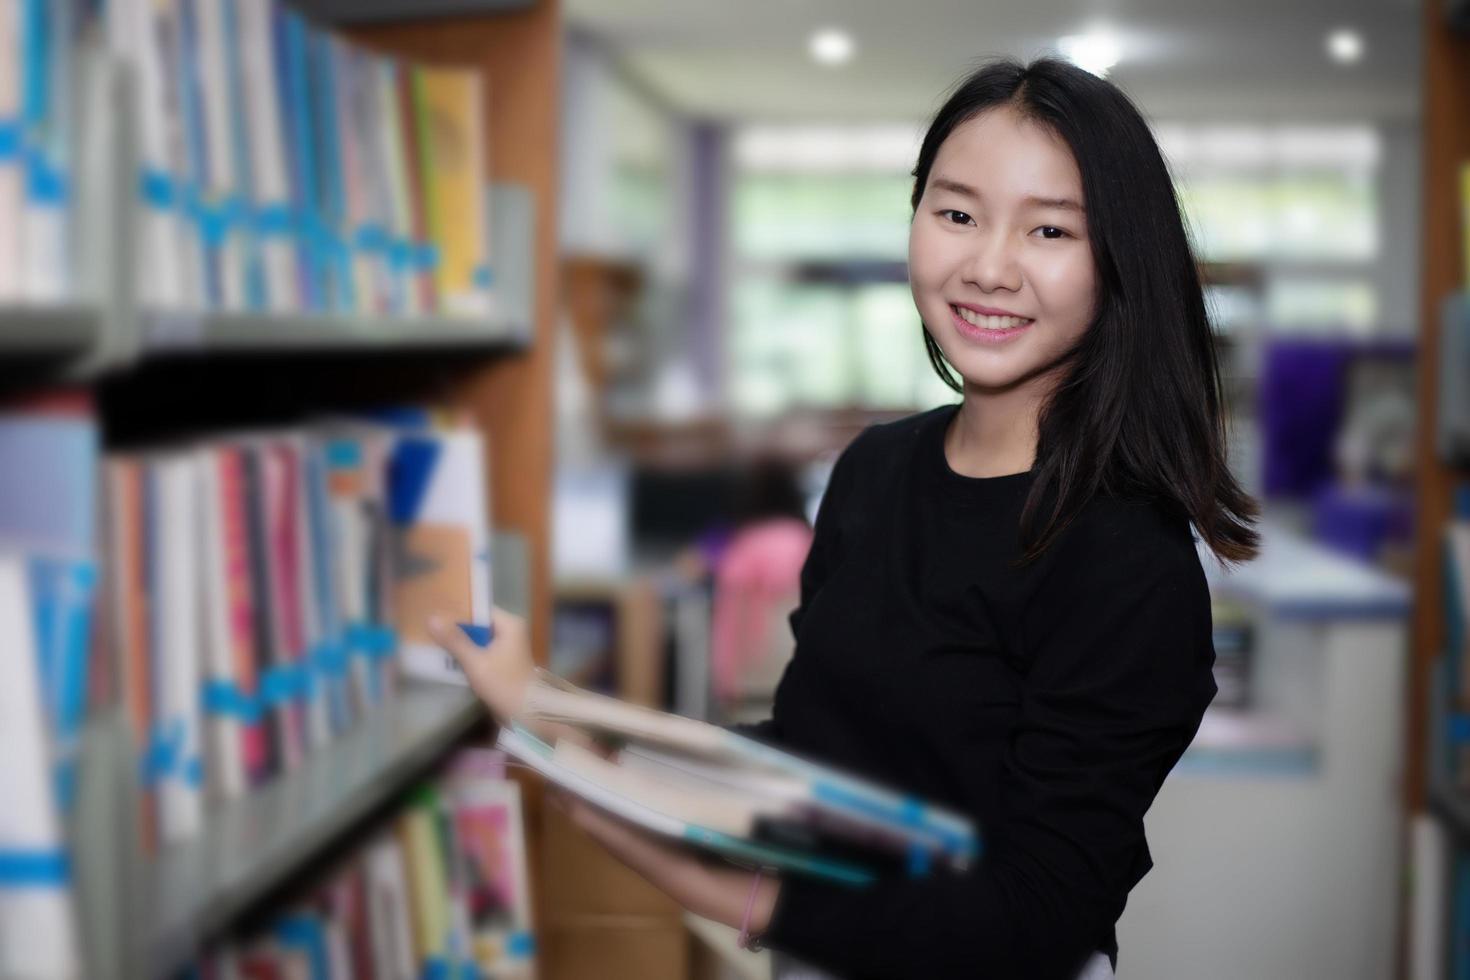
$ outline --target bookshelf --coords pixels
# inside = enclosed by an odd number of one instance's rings
[[[1458,831],[1459,846],[1465,846],[1470,825],[1470,800],[1449,790],[1440,765],[1449,692],[1433,678],[1446,645],[1442,532],[1450,517],[1455,483],[1470,475],[1442,459],[1436,447],[1442,319],[1456,294],[1464,295],[1463,219],[1459,191],[1459,166],[1470,159],[1470,33],[1452,26],[1444,3],[1422,4],[1423,23],[1422,124],[1423,141],[1422,272],[1421,286],[1416,455],[1417,513],[1413,578],[1415,594],[1406,735],[1405,804],[1410,814],[1431,809]],[[1400,925],[1402,960],[1408,958],[1408,902],[1401,904]]]
[[[217,416],[235,424],[257,421],[246,392],[287,387],[309,376],[326,378],[313,406],[416,400],[455,407],[488,435],[486,463],[493,511],[496,602],[529,618],[535,658],[545,665],[549,645],[548,512],[551,473],[552,361],[549,349],[555,296],[555,214],[560,18],[557,0],[461,0],[455,3],[300,4],[300,9],[331,25],[334,12],[374,24],[355,39],[406,58],[479,68],[487,86],[485,159],[490,174],[496,311],[475,321],[443,316],[380,318],[339,315],[167,314],[138,308],[133,291],[135,254],[137,153],[128,113],[132,78],[113,58],[88,66],[80,97],[88,125],[77,163],[76,301],[58,306],[0,304],[0,364],[7,383],[22,387],[59,382],[97,387],[99,423],[109,443],[119,432],[143,445],[169,414],[187,418],[207,432]],[[86,976],[107,980],[172,975],[191,956],[392,802],[486,719],[482,706],[463,690],[408,682],[390,704],[257,792],[209,811],[200,836],[145,859],[130,834],[136,761],[121,711],[102,711],[82,732],[76,804],[68,827]],[[539,796],[526,793],[527,842],[536,876]]]
[[[1422,748],[1428,710],[1429,679],[1432,663],[1444,648],[1445,637],[1440,535],[1450,514],[1454,482],[1469,475],[1441,460],[1435,445],[1435,424],[1438,414],[1440,331],[1445,303],[1454,294],[1464,292],[1460,236],[1462,222],[1458,188],[1458,166],[1470,158],[1470,34],[1454,32],[1446,21],[1442,4],[1424,4],[1423,144],[1423,265],[1416,449],[1419,521],[1416,530],[1414,648],[1409,740],[1415,748],[1408,761],[1408,803],[1411,809],[1422,809],[1427,794],[1427,760]]]

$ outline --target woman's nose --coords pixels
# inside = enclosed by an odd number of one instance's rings
[[[1016,242],[1009,231],[996,230],[976,237],[973,252],[967,260],[965,271],[966,281],[974,284],[986,292],[1002,289],[1017,290],[1021,284]]]

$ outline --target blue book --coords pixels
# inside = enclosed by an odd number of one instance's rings
[[[316,157],[312,104],[309,54],[311,29],[300,15],[278,5],[275,9],[276,52],[278,71],[281,115],[285,125],[292,207],[294,212],[297,241],[298,288],[302,309],[320,312],[324,304],[316,235],[318,209],[315,189]]]

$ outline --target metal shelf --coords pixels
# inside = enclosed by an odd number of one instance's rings
[[[350,732],[313,754],[301,768],[211,814],[200,836],[168,850],[141,870],[135,913],[142,919],[133,935],[138,976],[165,976],[184,966],[203,942],[224,928],[334,838],[387,801],[482,717],[483,707],[468,690],[445,685],[416,684],[402,688],[393,701]]]
[[[307,351],[364,352],[479,346],[513,348],[525,347],[527,325],[502,316],[479,320],[449,317],[376,317],[322,314],[270,315],[239,313],[180,314],[151,313],[144,316],[144,356],[151,357],[189,352],[207,354],[250,353],[297,353]]]
[[[59,356],[77,354],[89,348],[101,333],[104,318],[101,309],[82,305],[61,305],[55,306],[0,303],[0,348],[5,355],[28,356]]]

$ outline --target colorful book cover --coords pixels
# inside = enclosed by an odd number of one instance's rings
[[[465,683],[463,672],[427,633],[427,620],[436,612],[451,616],[455,622],[488,630],[492,601],[492,586],[488,496],[483,439],[477,429],[462,427],[449,430],[404,433],[397,440],[389,470],[389,509],[398,540],[395,604],[404,672],[428,679]]]
[[[117,455],[106,461],[104,509],[107,532],[107,557],[109,565],[107,596],[112,649],[117,659],[123,709],[139,759],[150,735],[153,713],[148,604],[146,596],[147,572],[142,468],[136,459]],[[150,786],[140,787],[138,820],[141,851],[153,855],[157,845],[155,796]]]
[[[499,778],[455,778],[450,790],[470,923],[471,951],[475,963],[489,975],[506,977],[528,975],[534,954],[527,852],[518,784]]]
[[[306,708],[301,695],[304,681],[305,642],[302,619],[300,581],[299,504],[297,498],[300,489],[299,462],[294,447],[284,440],[272,438],[264,446],[262,456],[266,478],[267,542],[276,651],[270,676],[269,698],[279,704],[288,720],[288,736],[293,746],[291,758],[298,764],[311,745]]]
[[[296,230],[298,291],[302,309],[309,311],[326,310],[323,264],[316,228],[319,223],[317,180],[317,140],[312,93],[310,52],[312,44],[310,28],[302,17],[279,4],[275,8],[276,53],[279,60],[277,75],[282,80],[280,110],[288,135],[285,142],[290,158],[289,177]]]
[[[254,442],[241,445],[245,491],[251,594],[253,598],[253,632],[256,639],[256,672],[261,694],[263,726],[270,775],[294,768],[300,763],[291,734],[291,722],[287,704],[265,698],[264,682],[267,674],[277,666],[280,658],[275,622],[275,603],[271,575],[268,508],[266,502],[267,475],[262,446]]]
[[[481,74],[477,70],[420,65],[413,70],[426,223],[429,238],[435,247],[436,288],[441,312],[452,315],[477,316],[489,313],[487,212],[485,198],[485,138]]]
[[[420,313],[430,313],[439,311],[435,269],[430,250],[432,246],[423,151],[425,121],[421,116],[416,95],[416,68],[403,63],[397,72],[399,116],[404,147],[403,157],[407,170],[410,231],[405,267],[413,284],[414,308]]]
[[[317,157],[316,186],[320,240],[327,309],[337,312],[353,312],[355,308],[351,270],[351,258],[347,243],[346,175],[343,164],[343,134],[337,93],[338,81],[336,49],[346,43],[327,32],[313,32],[309,49]]]
[[[244,765],[251,785],[257,785],[270,775],[270,755],[265,723],[259,712],[258,653],[251,571],[251,547],[244,454],[237,446],[223,445],[216,449],[221,495],[221,534],[228,614],[230,651],[235,679],[241,700],[247,706],[241,736]]]

